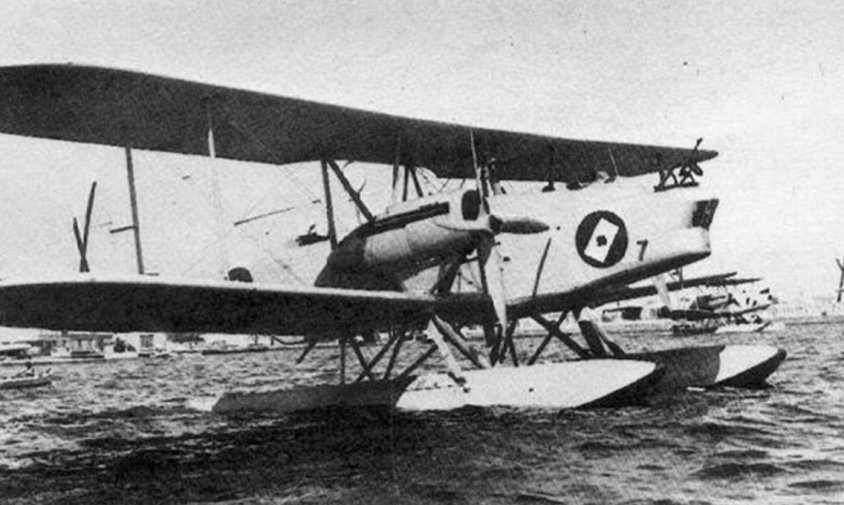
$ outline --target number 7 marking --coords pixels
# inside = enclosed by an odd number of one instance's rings
[[[640,247],[639,258],[639,262],[644,261],[644,255],[648,244],[648,240],[647,239],[643,239],[636,242]]]

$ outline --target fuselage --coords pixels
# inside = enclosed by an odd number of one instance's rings
[[[490,195],[488,215],[478,207],[477,193],[472,190],[451,192],[401,203],[350,233],[330,256],[317,281],[317,285],[364,289],[429,290],[444,265],[454,261],[465,262],[477,272],[477,262],[471,262],[480,234],[493,234],[498,247],[507,303],[512,306],[535,304],[545,310],[561,310],[571,295],[584,295],[612,284],[627,284],[702,259],[710,254],[709,227],[718,201],[695,188],[656,193],[640,187],[616,183],[574,191]],[[529,231],[506,232],[501,222],[518,223]]]
[[[616,184],[607,184],[578,191],[494,197],[494,206],[501,212],[520,212],[529,214],[547,223],[551,228],[545,233],[525,236],[503,235],[499,237],[507,296],[509,303],[520,303],[532,299],[559,298],[566,293],[588,293],[613,284],[629,284],[702,259],[711,254],[709,229],[718,200],[695,189],[688,189],[656,193],[638,187],[632,188]]]

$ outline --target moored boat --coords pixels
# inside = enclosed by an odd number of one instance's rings
[[[18,389],[39,387],[49,385],[52,381],[53,377],[49,370],[48,371],[33,375],[26,375],[8,376],[0,378],[0,389]]]
[[[250,344],[245,346],[224,346],[210,347],[202,350],[201,354],[206,355],[233,354],[252,353],[258,353],[270,351],[270,347],[262,344]]]

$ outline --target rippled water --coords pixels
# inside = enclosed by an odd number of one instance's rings
[[[156,503],[160,502],[287,503],[610,503],[615,504],[844,503],[844,326],[838,325],[791,326],[779,334],[674,339],[668,336],[636,335],[617,339],[631,350],[715,342],[768,342],[789,350],[788,359],[770,381],[771,389],[756,391],[689,392],[633,408],[568,412],[465,409],[457,412],[396,415],[381,413],[326,413],[279,417],[221,418],[208,412],[216,397],[227,389],[336,380],[332,368],[324,368],[337,354],[337,349],[321,349],[301,367],[293,366],[298,351],[53,367],[60,378],[49,388],[0,392],[0,503]],[[525,340],[525,352],[539,340]]]

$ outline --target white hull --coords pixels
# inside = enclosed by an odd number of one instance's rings
[[[283,390],[247,393],[230,393],[223,396],[213,408],[214,412],[221,413],[272,411],[282,413],[333,407],[359,407],[363,406],[394,407],[403,411],[448,410],[469,406],[487,407],[492,406],[533,407],[559,409],[624,404],[641,399],[660,368],[654,362],[610,359],[577,361],[520,367],[501,367],[485,370],[465,371],[463,375],[465,382],[461,386],[445,373],[425,375],[398,384],[394,381],[363,382],[350,385],[324,385]]]

